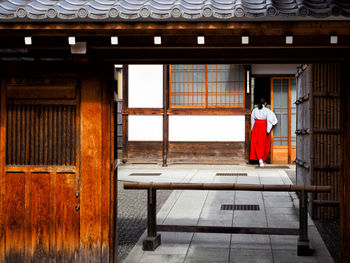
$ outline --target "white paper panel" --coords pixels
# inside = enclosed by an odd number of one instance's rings
[[[184,116],[169,116],[169,141],[245,141],[245,117],[240,115],[209,116],[205,115],[188,115]]]
[[[252,65],[252,74],[257,75],[261,74],[266,75],[288,75],[292,74],[293,76],[297,71],[297,67],[301,65],[299,64],[256,64]]]
[[[141,115],[129,115],[128,124],[128,136],[129,134],[128,141],[163,141],[163,116],[144,115],[140,116]]]
[[[129,65],[128,70],[129,105],[129,108],[163,108],[163,65]]]

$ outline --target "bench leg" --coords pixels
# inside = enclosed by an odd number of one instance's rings
[[[147,232],[147,236],[145,240],[143,242],[143,250],[146,251],[154,251],[161,243],[161,238],[160,234],[157,234],[156,229],[156,189],[151,188],[149,189],[148,190],[148,202],[147,219],[147,223],[148,227]]]
[[[299,207],[299,237],[297,245],[297,255],[300,256],[307,256],[312,255],[313,251],[310,247],[308,236],[308,216],[307,218],[308,212],[308,193],[302,192],[299,196],[299,202],[300,200]]]

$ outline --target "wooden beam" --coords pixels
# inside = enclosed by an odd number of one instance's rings
[[[32,32],[32,35],[42,35],[46,36],[48,33],[58,36],[65,35],[78,32],[82,35],[92,35],[96,36],[105,35],[125,34],[132,35],[153,35],[157,33],[163,36],[170,34],[183,34],[184,31],[189,35],[203,34],[203,32],[211,32],[212,35],[224,34],[229,35],[240,35],[244,32],[249,32],[249,36],[260,35],[265,35],[274,36],[279,35],[284,36],[287,32],[293,34],[293,36],[302,35],[302,36],[315,35],[329,35],[335,32],[339,35],[346,35],[350,34],[350,21],[280,21],[258,22],[252,21],[250,22],[167,22],[163,23],[149,22],[138,22],[132,23],[128,22],[108,23],[19,23],[1,23],[0,30],[9,35],[14,35],[22,32],[20,31]]]
[[[239,184],[217,183],[170,183],[166,182],[160,183],[150,182],[124,182],[124,189],[150,189],[150,188],[162,190],[209,190],[226,191],[230,190],[241,191],[260,191],[283,192],[330,192],[332,188],[330,186],[308,185],[271,185]]]
[[[213,226],[202,226],[168,225],[156,225],[156,231],[163,232],[187,232],[208,233],[212,233],[235,234],[257,234],[262,235],[260,234],[279,235],[299,235],[299,228],[276,228],[254,227],[235,227]]]
[[[122,115],[163,115],[164,113],[164,109],[154,108],[126,108],[128,109],[123,110],[125,109],[122,110]]]
[[[172,108],[167,110],[167,114],[170,115],[250,115],[250,109],[238,108],[222,108],[202,109],[191,109],[185,108],[187,109],[177,108]]]

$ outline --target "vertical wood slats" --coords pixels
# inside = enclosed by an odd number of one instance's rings
[[[313,89],[314,105],[317,105],[318,110],[313,112],[313,129],[326,129],[341,130],[340,115],[340,66],[335,64],[317,64],[313,66]],[[333,133],[319,132],[313,134],[313,139],[315,162],[313,177],[314,184],[325,185],[331,185],[333,189],[330,193],[315,194],[316,200],[322,200],[339,201],[339,187],[340,169],[317,169],[325,165],[329,165],[334,167],[341,166],[342,154],[340,145],[341,133]],[[335,218],[339,217],[339,210],[335,207],[330,207],[321,206],[313,208],[313,215],[318,218]]]
[[[63,165],[74,166],[76,162],[75,157],[76,153],[75,140],[76,126],[75,128],[76,108],[72,105],[27,105],[7,104],[7,128],[6,165]]]
[[[339,193],[340,189],[339,181],[341,170],[340,170],[342,159],[341,141],[340,102],[340,66],[336,64],[315,64],[308,68],[298,79],[297,99],[310,95],[310,100],[297,105],[298,109],[297,118],[297,129],[309,129],[311,134],[301,135],[297,135],[298,147],[297,159],[307,164],[308,168],[297,165],[297,183],[324,185],[329,185],[333,187],[331,193],[318,193],[313,195],[313,199],[320,200],[335,201],[339,201]],[[314,218],[335,218],[339,217],[339,208],[335,207],[315,206],[311,206],[311,211]]]

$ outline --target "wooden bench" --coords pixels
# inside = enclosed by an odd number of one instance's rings
[[[263,185],[241,184],[196,183],[151,183],[129,182],[124,184],[124,189],[139,189],[148,190],[148,195],[147,236],[143,243],[143,250],[148,251],[153,251],[161,244],[161,236],[156,232],[194,232],[238,234],[258,234],[281,235],[299,235],[297,246],[297,252],[298,256],[312,255],[312,249],[310,249],[308,235],[308,220],[307,216],[308,196],[308,192],[330,192],[331,186],[314,186],[292,185]],[[260,191],[283,192],[297,192],[299,195],[299,228],[276,228],[254,227],[234,227],[212,226],[167,225],[156,225],[156,190],[216,190],[214,191],[222,190],[226,191],[230,190],[237,191]]]

